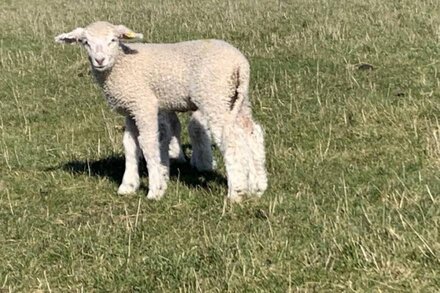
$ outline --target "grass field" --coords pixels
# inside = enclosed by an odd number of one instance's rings
[[[1,0],[0,8],[0,292],[87,292],[118,291],[123,292],[314,291],[440,291],[440,93],[440,1],[381,0],[189,1],[127,1]],[[124,197],[115,194],[122,177],[124,161],[121,141],[123,118],[110,111],[90,75],[86,55],[79,47],[54,44],[53,36],[95,20],[108,20],[144,33],[146,42],[168,42],[204,38],[220,38],[232,43],[248,56],[252,67],[251,98],[256,119],[264,126],[270,187],[260,200],[231,205],[223,201],[227,190],[224,168],[217,149],[216,156],[221,165],[215,174],[198,174],[187,165],[174,165],[168,191],[163,201],[151,202],[146,199],[148,177],[143,170],[142,188],[136,195]],[[186,131],[183,139],[189,155],[188,137]],[[181,115],[183,125],[187,125],[187,116]]]

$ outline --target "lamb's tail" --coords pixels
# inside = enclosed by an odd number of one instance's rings
[[[232,75],[232,79],[234,83],[235,89],[235,94],[231,97],[230,106],[231,115],[234,119],[238,114],[243,105],[247,101],[249,84],[250,72],[250,68],[249,63],[246,61],[239,64],[234,71]]]

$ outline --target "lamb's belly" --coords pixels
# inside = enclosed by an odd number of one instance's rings
[[[189,97],[185,98],[172,100],[161,100],[160,103],[160,109],[165,110],[182,112],[191,111],[195,111],[199,108],[193,103]]]
[[[197,107],[186,92],[186,91],[172,90],[160,93],[160,91],[156,93],[158,97],[159,101],[159,107],[164,110],[184,112],[189,111],[193,111],[197,110]]]

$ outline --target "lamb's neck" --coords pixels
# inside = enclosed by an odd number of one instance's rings
[[[111,69],[104,71],[98,71],[92,67],[92,71],[93,75],[94,76],[97,83],[103,88],[108,78],[111,73]]]

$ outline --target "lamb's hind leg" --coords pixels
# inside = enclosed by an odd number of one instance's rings
[[[248,187],[250,193],[257,196],[261,196],[267,188],[267,176],[265,166],[264,132],[261,126],[257,123],[253,121],[249,108],[248,110],[244,104],[244,107],[237,117],[237,124],[239,124],[244,131],[244,138],[247,142],[248,154],[249,155],[248,166],[249,173],[248,178]]]
[[[224,113],[224,115],[217,115],[215,111],[208,111],[210,125],[214,138],[220,149],[224,157],[228,180],[228,196],[231,201],[241,201],[243,194],[251,194],[261,196],[267,188],[267,178],[265,166],[265,156],[263,130],[260,125],[253,121],[250,108],[247,102],[243,104],[235,117],[231,116],[233,113]]]
[[[122,182],[118,189],[118,194],[122,195],[134,193],[138,190],[140,183],[138,167],[139,163],[140,151],[139,145],[137,140],[138,132],[137,128],[134,121],[131,117],[127,116],[125,119],[125,129],[123,137],[123,143],[125,155],[125,169]]]
[[[228,199],[232,202],[238,202],[242,200],[242,196],[247,193],[248,187],[248,157],[246,153],[247,149],[243,129],[232,124],[233,121],[228,112],[224,113],[217,111],[214,109],[210,111],[205,109],[203,110],[207,111],[201,114],[205,115],[209,115],[209,129],[211,130],[214,140],[218,146],[223,156],[227,173],[228,187]]]
[[[215,167],[215,163],[213,159],[212,151],[211,146],[211,136],[206,119],[200,111],[194,111],[192,115],[188,126],[188,130],[191,142],[192,148],[192,152],[190,164],[199,171],[212,171]]]

